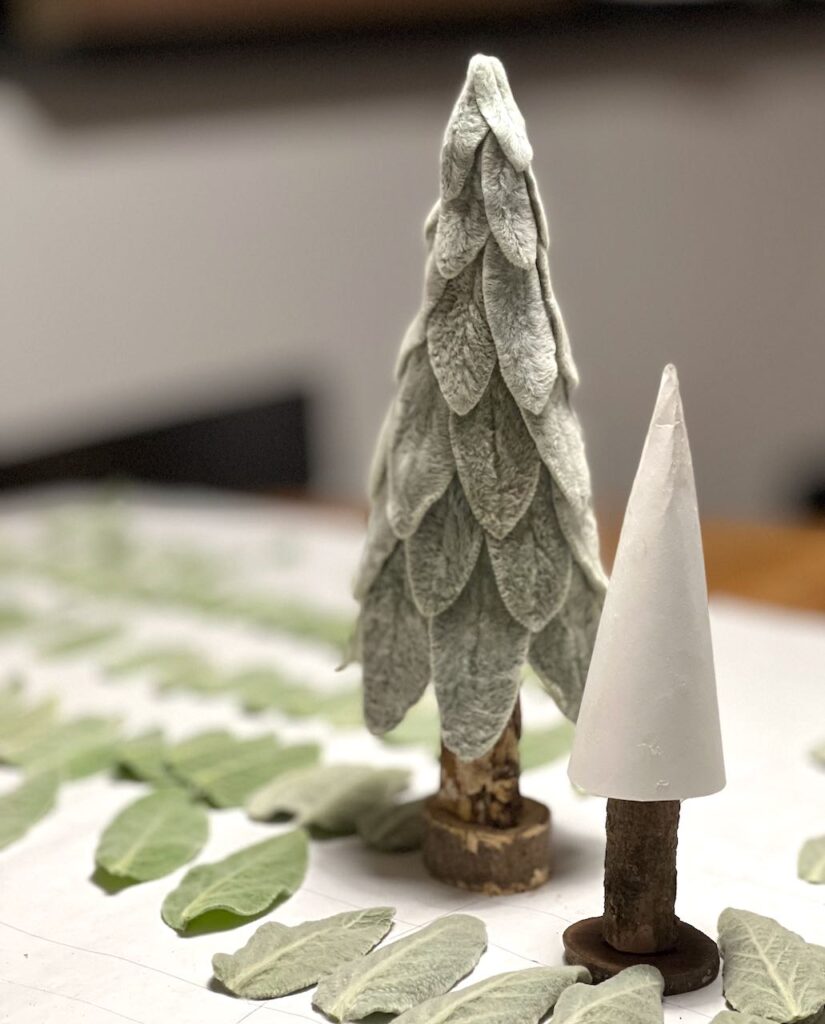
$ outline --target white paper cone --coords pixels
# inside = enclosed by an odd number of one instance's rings
[[[725,787],[725,778],[707,602],[707,591],[693,470],[675,367],[669,365],[664,371],[657,402],[629,500],[583,698],[569,770],[570,780],[590,794],[635,801],[681,800],[713,793]]]

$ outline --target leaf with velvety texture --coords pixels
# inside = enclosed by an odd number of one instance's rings
[[[570,549],[558,523],[553,504],[553,485],[546,469],[542,469],[538,486],[530,507],[510,532],[501,540],[488,536],[487,545],[497,585],[503,601],[511,615],[531,632],[539,632],[560,609],[568,593],[572,568]]]
[[[546,405],[557,376],[556,344],[543,298],[537,268],[533,264],[526,270],[516,266],[507,259],[495,239],[491,237],[484,249],[483,286],[485,309],[497,352],[501,374],[519,407],[537,415]]]
[[[576,982],[589,982],[590,974],[584,967],[535,967],[497,975],[445,995],[429,999],[396,1018],[396,1024],[478,1024],[482,1020],[487,1024],[537,1024],[555,1004],[562,992]]]
[[[55,771],[64,779],[79,779],[111,767],[116,760],[119,737],[118,723],[113,720],[92,716],[87,716],[68,721],[48,732],[19,755],[16,762],[30,775]]]
[[[357,600],[362,601],[377,577],[383,566],[394,550],[399,541],[393,531],[386,514],[386,486],[382,486],[374,497],[368,521],[366,536],[360,562],[357,570],[353,587],[353,594]]]
[[[726,1000],[736,1010],[765,1017],[783,1024],[805,1020],[820,1012],[825,1004],[825,949],[805,942],[799,935],[783,927],[773,919],[743,910],[728,908],[719,917],[719,947],[724,961],[723,988]]]
[[[742,1014],[737,1011],[725,1010],[716,1015],[712,1020],[710,1024],[776,1024],[765,1018],[750,1014]]]
[[[478,106],[474,92],[471,72],[448,120],[441,152],[441,191],[443,199],[450,200],[459,195],[473,166],[477,149],[490,129]]]
[[[532,161],[533,151],[526,133],[525,121],[513,97],[504,67],[497,58],[477,54],[471,59],[468,77],[472,82],[476,100],[480,111],[497,138],[508,159],[518,171],[525,171]]]
[[[58,777],[56,772],[44,772],[29,778],[25,778],[14,788],[0,795],[0,850],[19,839],[54,807],[58,786]]]
[[[599,537],[594,510],[590,501],[578,512],[567,502],[559,488],[554,488],[553,495],[556,513],[560,527],[567,540],[576,561],[585,574],[592,588],[599,593],[603,593],[607,585],[607,578],[601,562]]]
[[[123,773],[134,779],[147,782],[156,787],[175,786],[181,784],[171,773],[166,764],[167,745],[160,729],[153,729],[120,744],[117,753],[117,764]]]
[[[407,710],[419,700],[430,679],[430,652],[427,623],[414,604],[410,589],[403,546],[399,545],[385,563],[363,601],[359,620],[364,698],[364,718],[370,731],[379,735],[392,729],[399,724]]]
[[[434,686],[441,716],[443,743],[462,760],[473,760],[485,754],[499,737],[512,713],[519,688],[521,668],[527,653],[529,632],[511,617],[501,599],[486,551],[482,552],[468,584],[453,605],[430,622]]]
[[[801,848],[798,859],[798,877],[813,884],[825,884],[825,836],[820,836],[806,841]]]
[[[526,269],[535,264],[537,253],[538,229],[524,173],[517,171],[505,156],[494,134],[490,133],[483,143],[481,154],[481,183],[484,205],[490,229],[506,259],[518,267]]]
[[[419,930],[348,964],[322,979],[313,997],[313,1006],[335,1021],[358,1020],[375,1012],[400,1013],[432,997],[447,991],[474,968],[487,945],[486,930],[482,921],[468,915],[455,914],[441,918]]]
[[[406,852],[418,849],[421,845],[423,834],[423,800],[414,800],[401,803],[380,803],[360,816],[357,821],[357,830],[359,835],[370,848],[383,852],[393,853]]]
[[[405,332],[396,361],[394,373],[395,379],[400,381],[404,374],[409,356],[426,341],[426,333],[429,316],[446,288],[447,279],[441,276],[436,268],[434,255],[430,254],[426,262],[424,292],[421,307]]]
[[[427,617],[439,614],[453,603],[465,586],[478,558],[483,539],[483,534],[468,505],[457,474],[442,498],[432,506],[416,531],[405,543],[406,566],[413,598],[419,611]]]
[[[287,995],[309,987],[340,966],[366,954],[385,936],[391,927],[395,911],[388,907],[375,907],[341,913],[324,919],[309,921],[290,927],[277,922],[270,922],[261,926],[244,946],[232,954],[216,953],[211,960],[215,977],[230,991],[243,998],[268,999]]]
[[[417,528],[426,511],[445,491],[455,471],[455,464],[450,443],[449,426],[450,411],[433,374],[426,347],[420,347],[411,352],[395,401],[395,412],[388,453],[388,518],[395,533],[402,538],[410,536]]]
[[[577,565],[573,565],[567,599],[557,615],[539,632],[530,637],[529,662],[544,687],[565,715],[574,722],[578,715],[604,598],[603,591],[594,590]]]
[[[497,538],[505,537],[525,513],[535,493],[541,465],[536,449],[515,403],[496,368],[492,374],[487,390],[473,410],[465,416],[450,416],[450,435],[461,484],[473,514],[486,532]]]
[[[215,863],[198,865],[188,871],[177,888],[166,896],[161,909],[163,920],[175,930],[182,931],[192,921],[211,911],[222,910],[240,917],[250,917],[265,910],[281,898],[291,896],[302,883],[308,862],[308,841],[305,831],[297,829],[242,849]]]
[[[553,1016],[553,1024],[615,1024],[619,1021],[623,1024],[661,1024],[663,1017],[662,995],[663,989],[663,977],[657,969],[648,965],[628,967],[612,978],[597,985],[576,984],[563,992],[556,1004]]]
[[[478,162],[467,179],[460,194],[451,200],[442,200],[433,246],[433,252],[438,272],[446,279],[454,278],[478,256],[490,234],[490,228],[485,207],[479,166]]]
[[[487,321],[484,307],[481,262],[477,259],[449,282],[429,318],[427,328],[428,350],[433,372],[450,409],[459,415],[465,415],[477,404],[486,389],[496,362],[496,351]]]
[[[170,873],[193,858],[204,845],[208,836],[208,817],[203,807],[196,804],[183,792],[175,789],[166,789],[141,798],[129,805],[116,816],[103,832],[95,854],[95,863],[113,876],[143,881],[158,878]]]
[[[346,764],[332,764],[298,770],[277,778],[251,795],[245,806],[250,817],[256,820],[268,820],[283,815],[293,815],[299,824],[318,828],[326,832],[341,835],[355,833],[358,817],[378,803],[383,803],[407,787],[410,773],[404,769],[379,769],[364,765]]]
[[[562,375],[572,390],[579,384],[578,371],[572,353],[571,345],[560,308],[553,291],[550,275],[548,256],[545,247],[538,245],[536,263],[543,298],[556,344],[556,359]]]

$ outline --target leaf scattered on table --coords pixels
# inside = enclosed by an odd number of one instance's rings
[[[137,780],[147,782],[156,787],[174,786],[180,785],[179,781],[169,770],[166,764],[167,745],[160,729],[154,729],[121,743],[117,752],[117,765],[126,776]]]
[[[186,794],[176,789],[167,789],[144,796],[128,806],[116,816],[102,834],[95,855],[96,865],[115,877],[144,881],[164,876],[191,860],[202,848],[208,836],[208,819],[204,808],[194,804]]]
[[[37,822],[45,816],[54,806],[58,787],[58,775],[54,772],[44,772],[30,778],[25,778],[13,789],[0,796],[0,849],[20,838]]]
[[[776,1024],[776,1022],[771,1022],[767,1018],[761,1017],[751,1014],[743,1014],[737,1011],[725,1010],[715,1016],[710,1024]]]
[[[556,1004],[553,1016],[553,1024],[615,1024],[620,1021],[624,1024],[662,1024],[663,1018],[662,996],[664,983],[659,971],[648,965],[639,965],[627,968],[612,978],[597,985],[576,984],[562,992]]]
[[[0,761],[14,764],[18,763],[32,745],[38,742],[55,728],[57,723],[57,703],[52,698],[31,704],[25,700],[19,687],[9,687],[0,693]]]
[[[118,723],[111,719],[89,716],[71,720],[50,730],[21,753],[16,763],[22,766],[28,774],[56,771],[63,779],[78,779],[109,768],[116,762],[119,739]]]
[[[475,967],[487,944],[486,930],[482,920],[468,915],[455,914],[441,918],[421,929],[338,969],[321,980],[313,998],[313,1006],[335,1021],[358,1020],[374,1012],[401,1013],[432,997],[444,994]]]
[[[395,1024],[477,1024],[482,1020],[487,1024],[512,1024],[515,1020],[522,1024],[537,1024],[556,1003],[563,991],[577,982],[590,983],[590,974],[584,967],[535,967],[497,975],[456,991],[430,999],[412,1008],[396,1018]]]
[[[122,676],[154,670],[164,674],[192,664],[198,657],[197,653],[190,648],[179,646],[168,645],[166,646],[154,646],[135,650],[109,662],[104,669],[107,676],[115,678]]]
[[[823,741],[812,750],[812,756],[820,765],[825,766],[825,741]]]
[[[77,653],[84,653],[108,643],[122,634],[123,627],[117,624],[109,623],[98,625],[73,625],[62,627],[50,632],[38,645],[41,656],[55,658]]]
[[[719,921],[719,946],[724,961],[723,987],[726,1000],[734,1009],[788,1024],[816,1015],[825,1005],[825,949],[805,942],[799,935],[785,928],[773,919],[742,910],[729,908],[722,912]]]
[[[541,729],[526,729],[521,738],[519,746],[521,769],[525,771],[545,765],[569,754],[572,748],[574,733],[574,726],[566,720],[556,725]]]
[[[307,988],[340,966],[370,951],[389,932],[395,912],[393,907],[376,907],[342,913],[320,920],[308,921],[292,927],[276,922],[263,924],[245,945],[233,954],[215,953],[212,962],[215,977],[234,994],[246,998],[267,999],[286,995]]]
[[[368,846],[381,852],[406,852],[420,848],[423,836],[423,821],[422,812],[424,800],[415,800],[402,803],[393,803],[379,804],[358,817],[356,824],[358,833]]]
[[[163,920],[172,928],[181,931],[192,921],[211,911],[223,910],[242,918],[247,918],[264,911],[281,898],[291,896],[303,881],[308,861],[308,838],[303,830],[297,829],[242,849],[217,862],[196,866],[188,871],[177,888],[167,895],[161,909]]]
[[[252,794],[245,804],[248,815],[256,820],[267,820],[283,815],[294,817],[299,824],[313,826],[326,832],[341,835],[355,832],[358,818],[377,803],[384,803],[405,788],[409,780],[409,771],[402,769],[379,769],[363,765],[340,764],[318,766],[294,771],[278,777]]]
[[[801,879],[816,884],[825,884],[825,836],[819,836],[806,841],[801,848],[798,859],[798,874]]]

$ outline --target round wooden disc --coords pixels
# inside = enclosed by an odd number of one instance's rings
[[[521,892],[536,888],[548,880],[551,870],[550,813],[547,807],[535,801],[524,799],[522,816],[518,826],[506,829],[481,826],[463,821],[438,806],[433,797],[426,803],[423,814],[424,824],[423,856],[426,869],[437,879],[460,888],[494,895]]]
[[[719,953],[715,942],[702,932],[683,922],[679,922],[676,946],[664,954],[636,954],[619,952],[606,942],[602,934],[602,917],[596,917],[580,921],[568,927],[563,934],[565,959],[568,964],[585,966],[590,972],[595,983],[605,980],[627,967],[639,964],[650,964],[660,971],[665,980],[664,995],[676,995],[704,987],[715,979],[719,970]]]

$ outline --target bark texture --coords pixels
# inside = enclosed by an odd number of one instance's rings
[[[607,842],[605,862],[603,937],[613,948],[622,952],[644,954],[662,953],[676,946],[679,922],[675,914],[677,833],[680,810],[680,801],[643,802],[609,799],[607,803]]]

